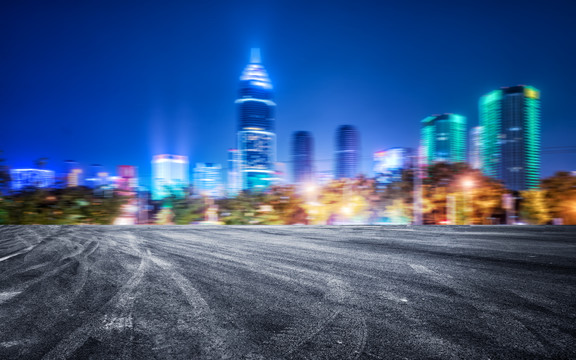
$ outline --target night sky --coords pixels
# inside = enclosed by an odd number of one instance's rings
[[[360,132],[363,158],[369,158],[374,151],[397,146],[417,147],[421,119],[432,114],[450,112],[467,116],[469,128],[478,124],[478,100],[481,95],[506,85],[529,84],[542,91],[542,147],[576,145],[576,6],[574,1],[294,1],[54,1],[3,1],[0,9],[0,147],[11,168],[32,167],[38,157],[49,157],[47,168],[60,171],[64,160],[73,159],[84,165],[99,163],[115,174],[117,164],[137,165],[145,182],[149,182],[152,155],[162,153],[188,154],[191,162],[215,162],[225,164],[227,148],[234,148],[237,124],[235,104],[239,76],[249,59],[251,46],[261,48],[262,60],[275,86],[277,107],[278,161],[289,161],[290,135],[299,129],[313,132],[317,160],[333,159],[335,129],[342,124],[356,125]],[[576,170],[576,154],[542,154],[542,176],[549,176],[559,170]],[[333,160],[316,162],[318,170],[332,169]],[[365,159],[361,170],[369,171],[371,160]]]

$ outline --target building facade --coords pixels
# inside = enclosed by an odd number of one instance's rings
[[[19,191],[29,187],[38,188],[49,188],[54,186],[55,178],[54,171],[41,169],[10,169],[11,183],[11,189],[15,191]]]
[[[519,191],[538,187],[540,179],[540,91],[530,86],[520,85],[519,86],[507,87],[492,91],[481,98],[479,106],[482,130],[481,168],[484,174],[499,180],[510,190]]]
[[[66,187],[74,187],[83,185],[83,170],[78,162],[71,160],[65,160],[65,171],[64,176],[66,180]]]
[[[378,186],[382,187],[388,184],[402,179],[402,170],[411,168],[412,164],[412,150],[408,148],[396,147],[397,148],[392,148],[382,151],[375,152],[373,158],[374,162],[373,171],[375,180]]]
[[[117,188],[122,191],[128,192],[132,192],[136,190],[138,186],[137,170],[136,166],[126,165],[119,165],[118,168],[118,173]]]
[[[335,168],[334,174],[336,179],[345,178],[353,178],[357,176],[360,170],[359,166],[360,164],[360,140],[358,131],[354,126],[348,125],[343,125],[338,128],[336,133]]]
[[[298,131],[293,134],[292,139],[291,146],[293,182],[296,184],[313,183],[314,181],[313,147],[313,139],[311,133],[306,131]]]
[[[468,159],[470,167],[474,169],[481,169],[481,148],[482,140],[481,142],[482,126],[477,126],[470,129],[469,142],[469,152]]]
[[[202,196],[206,196],[214,198],[218,198],[223,196],[223,188],[221,178],[221,165],[212,163],[197,163],[194,169],[194,173],[193,190],[195,195]]]
[[[227,164],[228,162],[227,175],[227,196],[237,196],[242,189],[242,179],[240,170],[241,166],[241,160],[240,153],[238,149],[228,149],[228,157]]]
[[[424,163],[429,165],[439,162],[457,163],[466,161],[466,117],[455,114],[443,114],[439,115],[432,115],[422,120],[421,139],[421,143],[424,152],[423,157]]]
[[[239,119],[237,136],[238,146],[241,161],[240,170],[242,181],[242,189],[257,191],[266,190],[273,182],[275,177],[276,147],[275,120],[275,109],[276,105],[273,99],[273,86],[267,73],[260,60],[259,49],[252,49],[251,61],[244,70],[240,78],[239,97],[236,101]]]
[[[152,163],[152,200],[160,200],[172,194],[179,196],[184,196],[185,190],[189,185],[189,166],[188,157],[186,156],[164,154],[154,156]]]

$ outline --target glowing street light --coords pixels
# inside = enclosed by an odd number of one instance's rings
[[[317,189],[316,185],[312,184],[308,184],[305,188],[305,192],[309,194],[311,194],[315,193]]]
[[[462,181],[462,183],[463,187],[467,189],[472,189],[470,188],[474,187],[474,181],[470,179],[466,179]]]
[[[343,206],[341,210],[344,215],[348,215],[347,216],[352,214],[352,209],[348,206]]]

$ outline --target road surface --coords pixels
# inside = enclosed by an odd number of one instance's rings
[[[343,359],[475,359],[576,358],[576,227],[495,227],[268,226],[0,226],[0,359],[11,359]]]

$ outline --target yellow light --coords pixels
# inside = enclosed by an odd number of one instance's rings
[[[529,98],[535,99],[539,99],[539,92],[536,90],[528,87],[524,89],[524,95]]]

